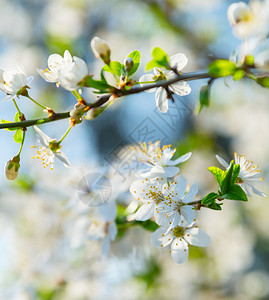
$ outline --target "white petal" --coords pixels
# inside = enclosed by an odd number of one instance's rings
[[[187,183],[187,182],[186,178],[182,175],[178,175],[180,176],[176,177],[175,184],[173,184],[174,188],[174,192],[178,194],[177,196],[180,200],[184,195],[186,191]]]
[[[55,73],[59,72],[59,71],[63,64],[63,57],[61,55],[57,54],[53,54],[48,57],[48,66],[51,71]]]
[[[38,74],[44,79],[48,82],[53,83],[58,81],[59,77],[58,73],[53,72],[49,71],[46,71],[41,69],[37,69]]]
[[[114,201],[110,201],[112,202],[105,203],[102,205],[98,207],[100,213],[104,219],[105,221],[110,222],[115,220],[117,215],[117,206],[115,202]]]
[[[191,88],[187,82],[183,81],[180,81],[175,83],[171,85],[170,84],[170,89],[176,94],[180,96],[184,96],[190,94],[191,90]]]
[[[198,184],[196,183],[194,183],[190,188],[189,192],[185,195],[183,199],[182,198],[183,203],[188,203],[192,201],[193,201],[193,200],[198,192]]]
[[[67,64],[71,64],[73,60],[72,61],[72,57],[69,51],[67,50],[65,50],[64,55],[64,63]]]
[[[154,74],[144,74],[146,75],[142,75],[139,80],[139,82],[141,82],[154,81],[153,76],[154,78]],[[156,88],[151,88],[153,89],[145,90],[145,92],[149,92],[149,93],[157,91],[156,90]],[[149,84],[146,84],[140,83],[141,86],[144,87],[142,86],[146,86]]]
[[[180,169],[177,167],[164,167],[165,175],[166,177],[171,178],[175,176],[179,173]]]
[[[194,210],[192,206],[186,205],[181,208],[181,213],[188,223],[190,225],[195,222],[195,221],[197,218],[198,212],[195,210]]]
[[[178,264],[182,264],[186,262],[187,262],[188,258],[189,250],[188,245],[186,241],[184,241],[184,239],[177,238],[172,242],[171,249],[171,255],[174,261]]]
[[[53,140],[38,128],[38,127],[34,125],[33,127],[36,132],[38,133],[41,138],[44,145],[47,146],[48,146],[51,141]]]
[[[193,228],[185,230],[184,238],[189,244],[200,247],[207,247],[210,243],[210,238],[203,229],[197,228]]]
[[[57,151],[59,152],[55,153],[55,155],[59,160],[63,162],[65,167],[70,167],[71,165],[67,157],[62,151]]]
[[[109,236],[111,241],[114,241],[117,235],[118,229],[117,231],[117,226],[115,222],[114,222],[110,224],[108,228]]]
[[[227,169],[229,166],[229,165],[224,159],[217,155],[216,156],[216,157],[219,162],[223,167]]]
[[[188,61],[187,56],[186,58],[185,54],[182,53],[178,53],[170,57],[170,65],[174,68],[176,68],[178,72],[181,72],[183,68],[187,65]]]
[[[266,194],[262,192],[257,189],[252,185],[248,183],[248,184],[254,193],[260,196],[265,197],[266,197]]]
[[[155,209],[155,204],[153,203],[149,204],[143,204],[137,211],[134,215],[135,219],[138,221],[144,221],[148,220],[153,216]]]
[[[159,87],[156,92],[155,97],[156,106],[159,110],[160,112],[164,113],[168,111],[168,102],[167,93],[165,89],[160,87]]]
[[[151,236],[151,242],[154,246],[159,247],[164,247],[168,245],[172,242],[173,238],[174,237],[172,232],[167,233],[167,228],[163,227],[159,227]]]
[[[186,153],[186,154],[181,156],[175,160],[172,161],[171,159],[167,164],[168,165],[176,165],[180,163],[184,162],[190,158],[192,154],[192,152],[188,152],[190,153]]]
[[[150,200],[151,202],[150,197],[151,199],[149,192],[149,185],[146,180],[136,180],[136,181],[132,183],[130,187],[130,191],[135,198],[142,201],[146,201]]]
[[[102,254],[105,258],[108,254],[110,249],[110,241],[109,237],[106,236],[102,242]]]

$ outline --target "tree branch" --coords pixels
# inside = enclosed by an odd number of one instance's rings
[[[99,107],[108,102],[111,96],[120,97],[140,93],[147,90],[158,87],[168,88],[170,85],[183,80],[185,81],[189,81],[207,78],[211,78],[211,75],[205,72],[197,72],[193,73],[187,73],[183,75],[178,75],[173,78],[169,80],[158,81],[158,82],[152,84],[148,84],[143,86],[134,86],[128,90],[116,90],[114,94],[110,94],[102,96],[94,103],[87,103],[86,106],[89,106],[89,109]],[[70,117],[70,111],[66,112],[56,113],[50,117],[22,121],[20,122],[15,122],[0,124],[0,129],[17,128],[23,128],[35,125],[38,125],[68,118]]]

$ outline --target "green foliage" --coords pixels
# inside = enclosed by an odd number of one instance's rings
[[[140,64],[141,56],[140,52],[137,50],[136,50],[132,52],[127,56],[133,59],[134,65],[132,69],[128,72],[128,76],[130,76],[134,74],[137,70]]]
[[[111,73],[119,77],[124,73],[124,67],[120,62],[116,61],[111,61],[109,65],[105,65],[103,68],[104,71]]]
[[[151,68],[157,67],[161,67],[159,68],[165,67],[163,68],[169,69],[170,68],[169,61],[169,57],[161,48],[157,47],[155,47],[152,52],[153,59],[146,65],[146,70],[153,69]]]
[[[157,230],[159,226],[154,222],[150,220],[146,220],[148,221],[135,221],[135,224],[140,226],[149,231],[153,231]]]
[[[258,78],[256,79],[257,83],[266,88],[269,88],[269,77],[261,77],[263,78]]]
[[[236,183],[240,170],[240,165],[238,164],[234,165],[234,161],[231,161],[229,168],[225,171],[222,170],[216,167],[209,167],[208,169],[215,177],[220,187],[219,194],[213,193],[209,194],[203,198],[201,204],[213,209],[221,209],[215,202],[216,199],[224,199],[233,200],[248,201],[247,196],[241,187]]]
[[[14,122],[2,119],[1,122],[1,124],[13,123]],[[20,128],[5,128],[5,130],[12,131],[18,130]]]
[[[91,75],[87,76],[80,82],[80,86],[89,87],[93,88],[97,90],[101,93],[105,93],[110,92],[111,88],[112,89],[114,88],[108,84],[104,79],[100,80],[94,80]]]
[[[13,137],[14,141],[17,143],[21,144],[23,140],[23,136],[22,129],[18,129],[15,133]]]
[[[209,107],[209,87],[207,84],[206,86],[202,86],[200,90],[199,99],[199,106],[198,113],[200,113],[204,106],[205,107]]]
[[[215,78],[221,77],[225,77],[230,75],[234,75],[234,74],[237,70],[237,68],[235,64],[229,60],[219,59],[209,64],[208,69],[209,73]]]
[[[254,66],[254,56],[252,55],[247,55],[245,58],[245,64],[248,66]]]
[[[15,131],[15,133],[13,137],[14,141],[17,143],[21,144],[23,140],[23,133],[21,128],[15,127],[17,128],[5,128],[6,130],[11,131]],[[15,122],[19,122],[21,121],[20,117],[20,113],[18,111],[15,115],[14,120]],[[14,123],[12,122],[7,120],[3,120],[2,118],[1,123],[1,124]]]
[[[243,70],[238,70],[233,74],[233,78],[236,82],[237,81],[241,79],[245,76],[245,71]]]

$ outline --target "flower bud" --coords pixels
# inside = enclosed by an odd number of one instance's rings
[[[85,113],[85,105],[75,104],[77,105],[75,105],[73,110],[71,110],[70,114],[70,118],[71,122],[75,123],[73,124],[78,124],[82,122],[82,117]]]
[[[108,105],[104,107],[101,107],[91,108],[87,113],[84,118],[87,120],[92,120],[96,118],[102,113],[103,113],[105,109],[106,109]]]
[[[104,62],[105,64],[109,64],[110,62],[110,55],[111,51],[110,48],[106,42],[98,37],[94,37],[91,41],[91,48],[96,58],[101,58]]]
[[[125,58],[124,62],[125,70],[127,73],[131,71],[133,69],[134,65],[133,59],[130,57],[126,57],[128,58]]]
[[[20,156],[14,156],[13,158],[6,163],[5,168],[5,174],[7,179],[10,180],[15,180],[17,178],[20,166],[19,161],[20,163]]]

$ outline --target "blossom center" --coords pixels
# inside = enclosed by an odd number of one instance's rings
[[[183,237],[185,232],[185,229],[183,227],[177,226],[176,226],[173,231],[174,236],[178,238]]]

